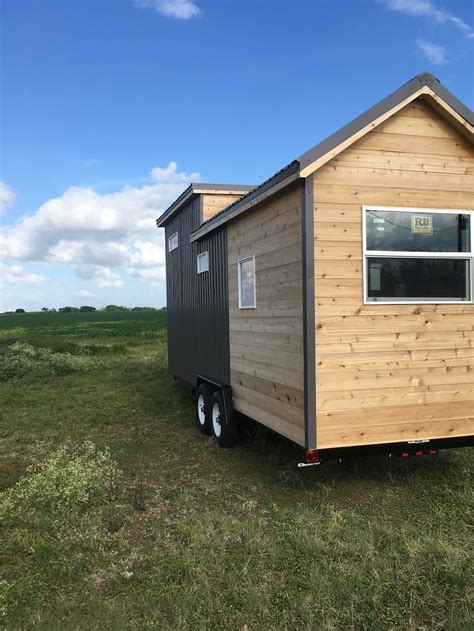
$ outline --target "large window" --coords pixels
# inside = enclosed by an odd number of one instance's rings
[[[238,291],[239,307],[240,309],[251,308],[256,308],[255,265],[255,260],[253,256],[238,261]]]
[[[473,302],[474,255],[472,232],[473,211],[446,211],[419,209],[408,210],[370,207],[364,207],[363,212],[364,240],[364,282],[366,302],[422,302],[432,303],[443,302]]]

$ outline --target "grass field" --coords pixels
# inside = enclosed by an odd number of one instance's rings
[[[467,450],[445,452],[434,458],[405,460],[372,457],[301,470],[295,469],[298,453],[284,442],[249,427],[240,446],[224,451],[194,429],[193,406],[189,387],[174,380],[166,370],[166,318],[164,312],[0,315],[1,482],[5,497],[2,512],[1,608],[5,629],[299,629],[472,629],[472,454]]]

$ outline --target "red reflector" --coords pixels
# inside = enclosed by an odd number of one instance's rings
[[[318,450],[314,449],[308,449],[310,450],[306,450],[305,454],[306,460],[307,463],[311,463],[318,462],[319,460]]]
[[[401,455],[403,458],[407,458],[409,457],[409,453],[407,452],[402,452]]]
[[[429,453],[431,455],[437,455],[438,453],[438,451],[436,450],[430,450]]]
[[[417,451],[416,454],[416,456],[421,456],[423,455],[423,451]]]

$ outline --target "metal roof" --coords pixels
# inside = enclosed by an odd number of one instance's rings
[[[395,107],[415,93],[424,86],[428,87],[453,109],[472,125],[474,125],[474,112],[447,90],[435,76],[430,73],[426,72],[416,76],[408,82],[326,139],[316,145],[243,197],[210,219],[191,234],[191,241],[195,241],[237,215],[247,210],[251,201],[265,190],[269,190],[285,179],[327,154],[339,145],[375,120]]]
[[[248,193],[204,223],[191,234],[191,241],[195,241],[256,204],[260,201],[259,197],[273,189],[277,190],[281,188],[281,183],[287,180],[289,184],[299,175],[300,171],[333,150],[341,144],[404,101],[425,86],[438,96],[463,118],[474,126],[474,112],[443,86],[435,76],[427,71],[416,76],[385,98],[330,136],[310,149],[255,188],[248,187]],[[188,188],[162,216],[157,224],[162,225],[168,213],[175,212],[183,202],[182,197],[190,194]]]
[[[192,183],[191,183],[187,189],[168,207],[156,221],[156,225],[159,227],[164,227],[176,213],[195,195],[205,193],[213,193],[221,191],[232,193],[238,193],[242,192],[246,193],[255,188],[255,185],[227,184]]]
[[[426,72],[416,76],[398,89],[330,136],[300,156],[298,160],[302,169],[331,151],[346,140],[378,118],[392,109],[423,87],[428,87],[472,125],[474,125],[474,113],[443,86],[439,80],[430,73]]]
[[[224,209],[202,224],[191,236],[191,242],[195,241],[224,223],[247,208],[253,201],[267,191],[273,188],[282,181],[299,172],[299,164],[297,160],[294,160],[247,194]]]

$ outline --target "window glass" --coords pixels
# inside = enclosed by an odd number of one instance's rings
[[[366,222],[367,250],[421,252],[469,252],[471,248],[470,239],[470,216],[465,214],[441,213],[371,210],[366,210]]]
[[[239,308],[251,308],[255,307],[255,272],[254,257],[239,261]]]
[[[169,252],[170,252],[178,247],[178,233],[174,233],[169,237],[168,244]]]
[[[368,297],[369,301],[412,300],[470,300],[470,265],[467,259],[429,258],[414,257],[410,258],[370,257],[366,260],[368,276],[367,283]]]
[[[208,271],[209,269],[209,257],[208,252],[204,252],[200,254],[199,254],[197,258],[198,269],[198,273],[202,273]]]

